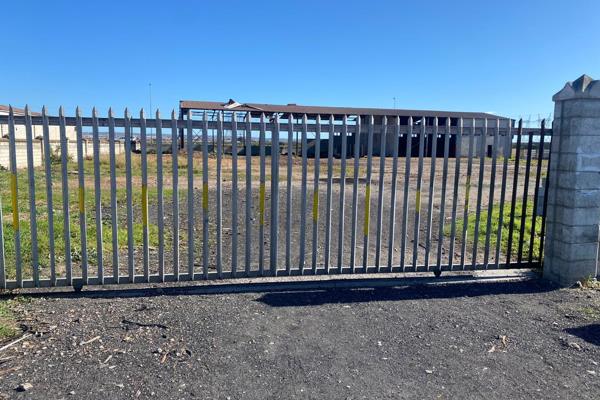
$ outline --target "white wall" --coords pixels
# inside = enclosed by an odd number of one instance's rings
[[[26,140],[21,139],[17,139],[15,143],[17,168],[27,168],[27,147]],[[33,139],[33,158],[34,166],[41,166],[44,161],[44,156],[43,141],[38,139]],[[9,153],[9,140],[5,138],[0,138],[0,166],[8,169],[10,168]],[[83,153],[84,157],[93,157],[93,142],[89,139],[83,139]],[[78,155],[77,152],[77,144],[75,140],[68,140],[68,153],[75,161]],[[120,140],[115,140],[115,154],[122,154],[125,150],[124,141]],[[100,154],[109,154],[109,142],[105,140],[100,140]],[[50,140],[50,146],[53,152],[60,148],[60,140]]]
[[[25,140],[26,136],[25,125],[15,125],[15,138]],[[60,132],[58,126],[49,126],[49,136],[50,140],[60,140]],[[66,126],[66,135],[67,139],[74,140],[76,139],[76,132],[75,127],[71,126]],[[33,138],[42,137],[43,133],[43,127],[40,125],[33,125]],[[9,130],[7,124],[0,124],[0,136],[3,138],[8,138]]]

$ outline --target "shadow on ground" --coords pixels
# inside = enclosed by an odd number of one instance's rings
[[[100,289],[78,292],[52,291],[27,293],[22,296],[37,298],[64,298],[70,300],[85,298],[99,298],[106,299],[167,296],[188,296],[192,295],[203,296],[218,294],[249,293],[263,294],[255,300],[271,307],[292,307],[315,306],[332,303],[360,303],[374,301],[396,301],[420,299],[444,299],[509,294],[530,294],[548,292],[557,288],[539,280],[532,280],[515,282],[503,281],[486,282],[481,280],[454,282],[449,278],[404,281],[400,279],[371,279],[352,281],[328,281],[312,282],[228,284],[166,287],[125,288],[115,290]],[[20,294],[10,294],[5,297],[13,297]]]
[[[476,283],[437,285],[427,285],[396,287],[348,289],[336,289],[301,291],[291,291],[266,293],[256,300],[272,307],[294,307],[317,306],[334,303],[361,303],[375,301],[398,301],[422,299],[443,299],[508,294],[525,294],[540,293],[554,290],[554,288],[541,282],[530,281],[526,282],[500,282],[480,284]]]
[[[600,322],[595,324],[591,324],[578,327],[570,328],[565,329],[565,332],[578,337],[596,346],[600,346]]]

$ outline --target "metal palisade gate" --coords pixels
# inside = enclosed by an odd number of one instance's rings
[[[507,119],[477,119],[359,115],[301,115],[227,111],[194,113],[162,119],[158,111],[149,118],[142,112],[134,119],[127,110],[118,118],[111,110],[102,118],[95,109],[87,117],[78,109],[74,116],[67,116],[61,107],[56,117],[46,113],[16,112],[11,108],[8,115],[0,115],[0,124],[8,126],[8,164],[0,173],[0,284],[1,288],[66,286],[220,279],[243,277],[363,273],[456,271],[540,266],[543,258],[545,192],[549,162],[550,136],[544,126],[531,132]],[[52,131],[59,133],[58,141],[51,140]]]

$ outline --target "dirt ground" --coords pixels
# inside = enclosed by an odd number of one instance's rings
[[[207,294],[193,288],[139,289],[74,293],[45,293],[20,302],[17,312],[22,326],[31,336],[0,353],[0,398],[15,399],[191,399],[385,399],[408,398],[437,399],[560,399],[564,398],[597,399],[600,392],[600,291],[578,289],[558,290],[536,280],[523,282],[454,283],[408,286]],[[25,382],[32,385],[25,393],[14,390]]]
[[[428,227],[431,232],[429,263],[435,266],[438,256],[438,241],[442,207],[444,211],[444,224],[440,258],[441,264],[448,264],[450,259],[450,228],[452,223],[455,171],[455,159],[449,159],[445,197],[442,192],[443,160],[438,158],[433,182],[431,174],[431,158],[423,161],[417,264],[425,264]],[[399,158],[395,203],[391,200],[392,158],[386,159],[383,184],[379,185],[380,159],[374,158],[370,192],[369,233],[367,265],[376,265],[379,196],[382,191],[380,265],[387,265],[391,219],[395,219],[392,265],[401,264],[405,174],[405,159]],[[259,248],[262,242],[265,253],[264,264],[269,266],[271,206],[270,163],[266,165],[265,223],[263,239],[259,235],[259,157],[252,157],[252,183],[251,226],[247,230],[245,226],[245,158],[240,156],[238,162],[238,272],[244,269],[245,236],[249,231],[252,247],[251,270],[257,270]],[[312,208],[314,182],[314,160],[309,160],[307,175],[307,195],[305,220],[302,224],[301,199],[302,195],[301,158],[295,157],[293,163],[290,257],[292,269],[299,269],[301,254],[305,260],[304,267],[310,270],[313,250],[312,233],[313,229]],[[334,159],[331,204],[331,223],[330,266],[338,266],[340,219],[341,209],[344,213],[342,265],[350,266],[353,211],[353,159],[348,159],[343,209],[340,198],[340,159]],[[232,200],[231,159],[228,155],[223,162],[222,261],[224,271],[230,271],[232,262]],[[405,265],[411,265],[413,261],[418,177],[418,159],[412,158],[410,173],[406,222]],[[356,265],[363,266],[365,206],[366,202],[366,159],[362,158],[359,165],[359,178],[357,182],[356,232]],[[320,269],[325,263],[325,240],[327,228],[327,159],[320,162],[317,255],[317,264]],[[284,269],[286,265],[287,156],[282,155],[280,159],[278,250],[278,265]],[[149,212],[150,223],[156,224],[161,217],[165,224],[165,271],[170,274],[174,270],[172,244],[173,205],[170,194],[164,196],[164,216],[157,215],[156,199],[150,199]],[[210,172],[209,195],[209,268],[213,272],[216,267],[217,240],[216,187],[216,160],[211,157],[209,164]],[[197,171],[194,177],[194,198],[195,270],[200,273],[203,260],[202,247],[202,173]],[[187,192],[182,192],[180,199],[180,272],[187,272]],[[462,220],[465,206],[467,174],[467,160],[463,159],[460,165],[455,221]],[[481,188],[481,211],[487,211],[490,202],[491,168],[492,159],[487,158],[485,163]],[[474,158],[469,199],[469,216],[476,213],[479,184],[479,159]],[[497,207],[500,203],[502,178],[502,160],[498,159],[492,200]],[[461,262],[463,238],[461,230],[457,230],[452,260],[455,265]],[[512,160],[508,162],[505,204],[509,204],[513,186],[514,164]],[[486,255],[485,236],[480,234],[476,261],[482,264]],[[468,265],[473,261],[473,238],[468,238],[464,254],[464,262]],[[520,164],[517,200],[521,202],[524,186],[524,163]],[[531,201],[534,196],[536,165],[532,165],[528,195]],[[157,273],[157,247],[150,247],[151,273]],[[138,267],[136,273],[141,275],[141,243],[135,243],[135,263]],[[127,251],[121,248],[120,271],[127,273]],[[151,168],[149,174],[149,191],[156,186],[156,174]],[[110,210],[104,209],[105,230],[110,230]],[[488,259],[490,264],[495,264],[495,247],[489,247]],[[110,254],[104,254],[105,270],[112,271]],[[172,186],[170,173],[165,173],[164,188],[169,190]],[[124,205],[119,205],[119,222],[125,224]],[[134,221],[141,219],[141,207],[134,206]],[[187,180],[183,175],[179,180],[179,189],[187,189]],[[301,250],[301,227],[305,228],[305,247]],[[431,223],[429,221],[429,198],[433,195]],[[202,166],[201,158],[195,157],[194,168]],[[506,254],[501,251],[499,262],[506,262]],[[80,266],[74,265],[74,275],[80,275]],[[134,186],[140,184],[139,177],[134,177]],[[488,222],[482,219],[482,227]],[[49,271],[42,271],[44,277]]]

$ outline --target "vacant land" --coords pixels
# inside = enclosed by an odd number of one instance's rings
[[[151,398],[164,399],[307,399],[395,399],[399,398],[516,399],[597,399],[600,392],[600,292],[580,289],[559,290],[534,282],[480,283],[378,288],[313,290],[235,294],[199,295],[201,288],[166,288],[145,290],[87,291],[80,294],[46,294],[32,300],[16,302],[15,312],[24,328],[33,335],[0,354],[0,399],[59,399],[66,398],[111,399]],[[14,390],[23,383],[31,383],[31,389],[22,393]]]
[[[450,159],[448,163],[446,193],[442,189],[443,170],[442,160],[438,158],[432,186],[431,159],[425,159],[422,172],[417,263],[424,263],[427,243],[430,236],[429,264],[436,264],[438,257],[438,240],[442,231],[441,264],[448,264],[452,223],[456,221],[456,239],[452,259],[460,265],[464,243],[464,261],[467,265],[472,262],[479,182],[479,159],[474,159],[469,194],[469,209],[465,237],[462,230],[467,186],[467,160],[463,159],[459,167],[456,212],[456,218],[452,220],[456,160]],[[353,222],[353,186],[357,184],[356,231],[356,264],[363,265],[364,229],[366,202],[366,158],[361,158],[358,167],[358,181],[354,181],[354,159],[347,160],[343,208],[341,201],[341,162],[338,158],[333,161],[331,203],[327,204],[327,159],[321,159],[318,186],[317,262],[320,267],[325,263],[325,246],[327,210],[331,209],[331,241],[330,266],[349,265]],[[156,273],[159,240],[158,219],[164,220],[165,272],[173,272],[173,237],[178,234],[180,243],[180,260],[187,260],[188,189],[187,180],[188,167],[185,153],[178,158],[179,232],[173,232],[173,166],[170,154],[163,157],[164,215],[157,214],[157,155],[149,154],[148,161],[149,240],[152,273]],[[391,220],[395,219],[392,246],[392,265],[399,265],[401,260],[405,173],[405,158],[398,159],[396,198],[392,204],[392,158],[385,159],[382,185],[380,185],[380,158],[374,158],[370,194],[368,265],[374,265],[377,248],[377,224],[381,219],[380,264],[387,265]],[[514,161],[508,161],[505,201],[500,205],[503,160],[499,159],[493,192],[489,192],[492,159],[485,159],[483,176],[477,261],[495,263],[498,217],[501,213],[504,218],[499,262],[506,262],[514,168]],[[238,269],[244,269],[245,234],[250,234],[252,244],[251,269],[256,271],[258,264],[258,248],[263,242],[265,250],[265,265],[269,264],[271,184],[270,156],[266,158],[265,236],[259,238],[259,191],[260,157],[251,157],[251,227],[245,228],[246,165],[244,156],[238,156]],[[292,161],[290,257],[292,268],[298,268],[302,253],[307,267],[311,267],[313,221],[312,216],[315,162],[310,158],[307,166],[306,213],[302,220],[302,173],[301,158],[294,156]],[[42,277],[48,277],[50,260],[49,218],[44,168],[35,169],[35,190],[41,272]],[[58,275],[64,275],[65,248],[63,227],[64,219],[60,162],[54,160],[51,174],[53,201],[54,239]],[[141,155],[132,154],[132,197],[134,254],[137,273],[142,273],[142,190]],[[103,260],[106,272],[112,271],[112,232],[110,198],[110,168],[108,156],[100,159]],[[68,177],[72,260],[75,275],[80,275],[81,251],[77,163],[72,161],[68,165]],[[99,256],[96,243],[94,171],[92,159],[84,160],[87,247],[92,276]],[[227,271],[231,264],[232,212],[232,156],[227,154],[222,161],[223,215],[223,265]],[[0,170],[0,195],[2,206],[7,270],[9,277],[14,278],[15,253],[12,207],[10,199],[10,173]],[[18,175],[19,214],[25,277],[31,277],[30,214],[27,171],[21,170]],[[125,157],[117,156],[117,200],[119,269],[126,272],[127,252]],[[196,152],[193,159],[194,230],[195,234],[194,258],[198,269],[202,264],[202,154]],[[412,158],[408,180],[405,262],[412,265],[414,248],[418,176],[418,159]],[[279,192],[278,263],[283,269],[286,260],[287,156],[281,154],[279,169]],[[214,269],[216,262],[217,215],[216,210],[216,159],[212,154],[208,160],[209,238],[209,266]],[[512,255],[516,257],[523,206],[522,199],[525,170],[521,162],[515,211]],[[535,183],[535,164],[533,162],[529,184],[523,254],[528,256]],[[485,247],[490,194],[494,194],[490,230],[489,246]],[[306,229],[306,247],[300,249],[301,227]],[[533,257],[538,258],[539,235],[534,242]],[[338,259],[340,236],[344,241],[342,260]],[[344,214],[344,231],[339,235],[341,210]],[[379,195],[383,206],[379,220],[378,215]],[[430,196],[433,200],[431,217],[428,212]],[[538,217],[535,229],[540,230],[541,221]],[[182,261],[181,270],[186,271],[188,266]],[[443,222],[439,212],[444,209]]]

